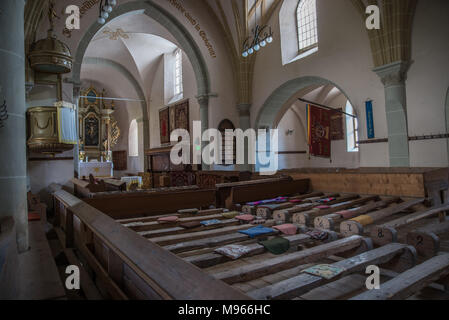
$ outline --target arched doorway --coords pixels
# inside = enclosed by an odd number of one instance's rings
[[[317,77],[303,77],[288,81],[273,92],[265,102],[260,111],[256,120],[256,129],[278,129],[279,145],[278,165],[280,170],[285,169],[338,167],[351,168],[357,168],[360,164],[359,151],[357,147],[358,133],[358,120],[339,113],[332,120],[336,129],[336,133],[332,132],[331,153],[331,158],[310,157],[309,153],[306,108],[307,104],[298,100],[300,98],[336,108],[342,111],[351,110],[357,116],[356,108],[341,88],[329,80]],[[256,171],[260,171],[260,165],[256,165]]]

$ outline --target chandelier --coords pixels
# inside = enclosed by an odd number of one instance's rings
[[[117,1],[115,0],[101,0],[99,10],[99,16],[97,22],[102,25],[106,23],[106,19],[110,18],[109,17],[109,14],[112,12],[113,8],[117,3]]]
[[[250,36],[244,41],[243,46],[243,51],[242,56],[245,58],[264,47],[268,44],[272,43],[273,39],[273,34],[270,26],[265,25],[261,27],[258,24],[253,31],[253,37],[252,41]]]
[[[260,49],[264,47],[268,44],[272,43],[273,39],[273,34],[271,26],[266,25],[260,26],[257,22],[257,7],[255,13],[255,27],[252,31],[252,35],[245,39],[242,46],[243,50],[242,55],[245,58],[260,50]]]

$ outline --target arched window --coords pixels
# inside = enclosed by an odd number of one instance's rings
[[[226,134],[226,130],[230,130],[235,131],[235,127],[231,121],[226,119],[219,124],[218,129],[222,136],[222,161],[223,165],[231,165],[236,164],[236,139],[234,135]],[[232,147],[230,147],[231,141],[232,143]]]
[[[347,115],[346,118],[346,128],[347,144],[347,148],[348,152],[358,152],[359,148],[357,143],[359,139],[358,138],[358,119]],[[348,114],[355,115],[355,113],[354,109],[349,100],[348,99],[346,106],[345,112]]]
[[[132,157],[137,157],[139,156],[138,145],[138,125],[136,120],[135,119],[131,121],[129,129],[128,144],[129,152],[129,156]]]
[[[316,48],[318,45],[317,15],[316,8],[316,0],[300,0],[297,9],[297,21],[298,35],[299,51],[300,53]]]
[[[174,92],[175,96],[181,95],[183,92],[183,80],[182,59],[182,53],[181,49],[177,49],[175,53],[175,57],[174,80],[174,86],[175,84]]]

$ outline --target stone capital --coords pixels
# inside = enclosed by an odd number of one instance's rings
[[[381,78],[381,80],[385,87],[396,85],[404,85],[407,78],[407,73],[410,66],[411,62],[407,61],[407,62],[400,61],[381,66],[372,70]]]

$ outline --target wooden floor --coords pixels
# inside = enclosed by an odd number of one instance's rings
[[[236,219],[228,219],[223,216],[224,208],[192,213],[175,213],[179,221],[162,225],[157,219],[169,215],[117,221],[151,241],[176,254],[183,259],[201,268],[206,273],[229,284],[253,298],[263,299],[326,300],[366,299],[447,299],[448,293],[443,290],[448,283],[449,267],[448,228],[439,234],[439,244],[436,248],[424,243],[425,247],[419,249],[420,243],[408,243],[408,236],[411,232],[424,227],[431,229],[445,222],[444,211],[449,209],[441,206],[434,206],[425,199],[385,197],[313,192],[313,194],[295,196],[278,202],[271,206],[239,206],[239,215],[244,211],[267,218],[264,226],[269,227],[285,224],[295,224],[298,229],[297,235],[286,236],[275,230],[270,234],[253,239],[238,232],[255,226],[251,224],[244,224]],[[381,266],[381,287],[385,287],[388,292],[367,291],[365,270],[368,265]],[[290,241],[290,250],[281,255],[275,255],[268,252],[258,241],[281,237]],[[235,261],[218,254],[214,250],[230,244],[242,245],[249,249],[249,253]],[[330,280],[303,272],[307,269],[321,264],[332,265],[343,272]],[[213,226],[185,229],[180,225],[187,222],[203,221],[215,219],[221,221]],[[413,278],[415,282],[413,287],[402,286],[401,277]],[[311,230],[323,232],[326,238],[321,241],[310,235]],[[326,207],[317,208],[329,196],[333,197]],[[341,216],[342,210],[351,216],[351,220]],[[354,223],[354,229],[347,226]]]

